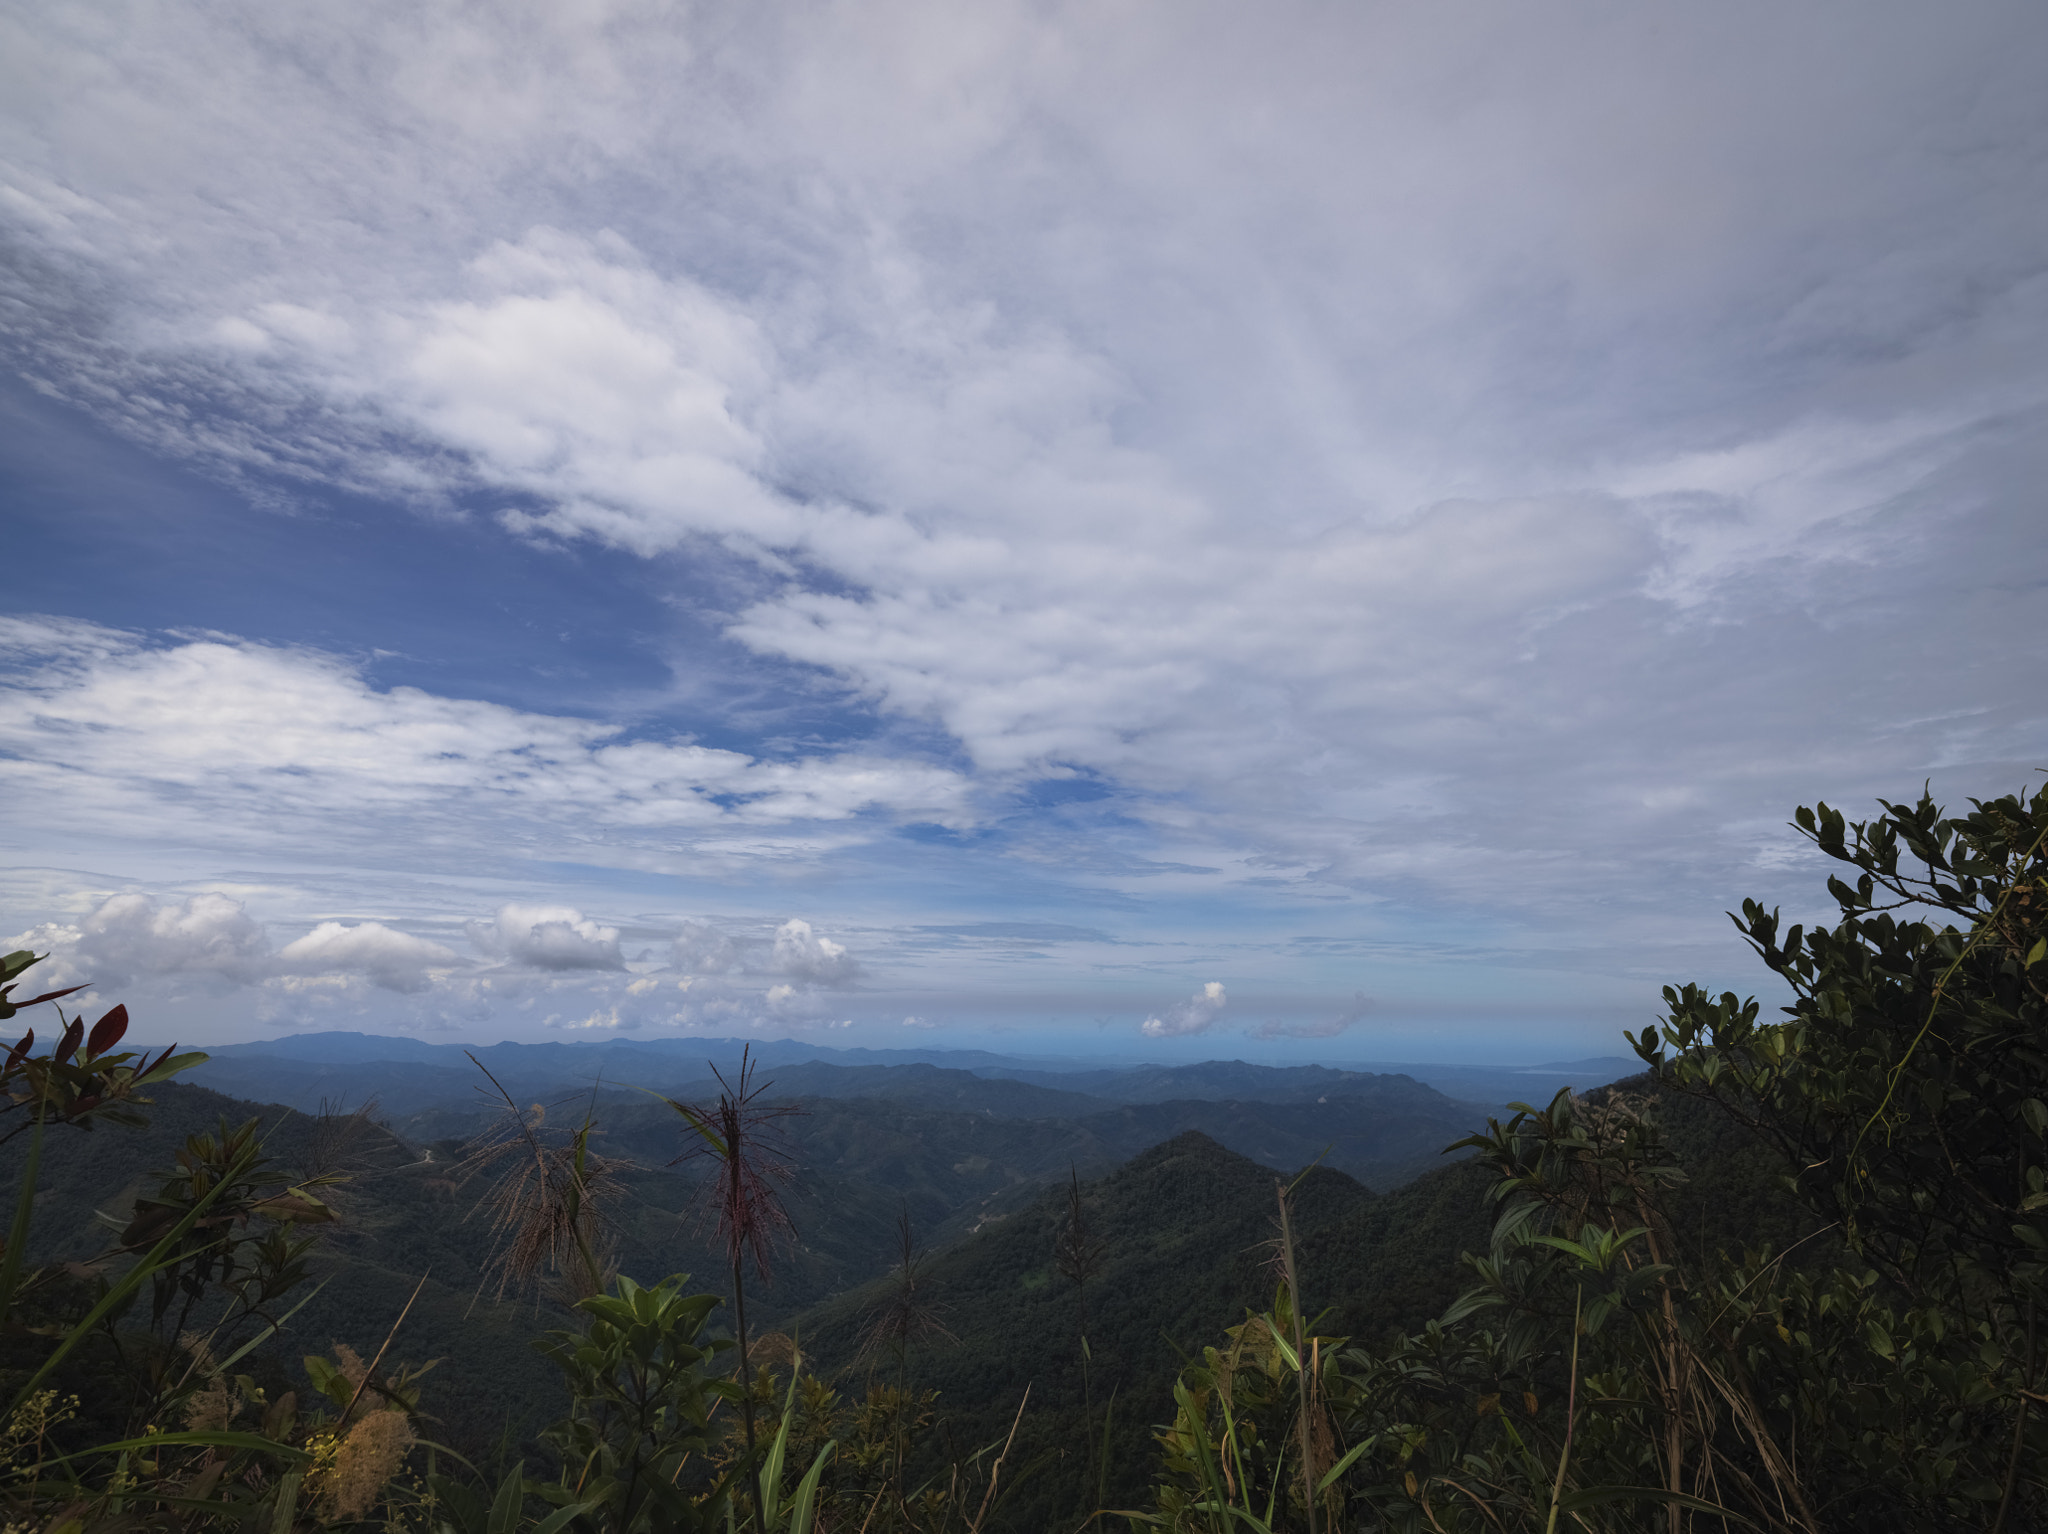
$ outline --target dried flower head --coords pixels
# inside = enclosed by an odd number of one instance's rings
[[[763,1101],[771,1082],[755,1085],[750,1052],[744,1051],[736,1081],[730,1082],[713,1066],[721,1092],[715,1104],[699,1108],[670,1101],[689,1126],[685,1148],[670,1165],[713,1161],[713,1175],[707,1178],[698,1204],[703,1225],[711,1227],[731,1266],[737,1269],[743,1257],[751,1257],[758,1277],[771,1281],[773,1245],[794,1230],[778,1189],[794,1175],[794,1166],[782,1121],[803,1111],[797,1103]]]
[[[243,1404],[239,1394],[225,1378],[216,1375],[205,1387],[188,1398],[184,1413],[184,1424],[188,1431],[205,1432],[224,1430],[231,1424]]]
[[[339,1519],[352,1520],[364,1517],[399,1470],[416,1437],[405,1412],[384,1409],[364,1416],[349,1432],[338,1449],[327,1478],[326,1499],[331,1513]]]
[[[943,1323],[943,1308],[934,1303],[922,1271],[927,1253],[918,1250],[914,1244],[908,1209],[899,1213],[899,1262],[888,1286],[866,1313],[866,1324],[855,1362],[872,1368],[885,1352],[900,1355],[920,1343],[958,1341]]]
[[[522,1111],[490,1072],[471,1056],[490,1083],[489,1096],[501,1110],[496,1123],[468,1143],[461,1166],[464,1176],[482,1175],[490,1182],[479,1207],[487,1211],[494,1248],[488,1266],[497,1272],[499,1296],[547,1273],[563,1275],[572,1298],[603,1291],[609,1279],[612,1242],[605,1209],[619,1196],[618,1163],[589,1148],[596,1129],[588,1115],[574,1131],[553,1131],[546,1126],[546,1106],[537,1103]]]

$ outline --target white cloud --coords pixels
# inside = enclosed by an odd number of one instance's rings
[[[592,535],[646,554],[670,548],[692,531],[734,535],[771,544],[795,542],[803,522],[798,508],[767,490],[759,477],[766,455],[758,435],[734,415],[734,392],[758,392],[769,372],[762,339],[753,323],[694,282],[660,279],[615,235],[595,244],[542,227],[515,245],[500,244],[470,266],[484,299],[433,306],[396,360],[399,376],[378,392],[409,409],[424,433],[463,452],[484,482],[548,498],[547,512],[505,514],[513,530]]]
[[[137,978],[176,975],[209,975],[240,984],[260,978],[270,963],[270,943],[261,924],[250,916],[239,901],[216,893],[198,893],[171,907],[142,892],[110,897],[77,925],[46,924],[11,939],[10,946],[50,951],[56,963],[44,973],[65,975],[65,984],[88,979],[103,989],[123,985]]]
[[[741,574],[704,612],[758,656],[811,668],[883,722],[943,732],[938,752],[747,754],[368,683],[353,661],[214,638],[158,648],[107,630],[45,624],[0,715],[0,791],[35,836],[351,859],[360,866],[569,861],[668,872],[819,863],[907,819],[964,827],[1024,777],[1078,773],[1116,793],[1117,823],[1013,822],[1020,855],[1091,882],[1447,901],[1521,928],[1606,930],[1654,897],[1718,912],[1764,821],[1804,796],[1896,792],[1939,764],[2015,774],[2048,740],[2038,699],[2001,681],[2038,660],[2039,466],[2047,376],[2048,28],[2024,6],[1703,8],[1653,19],[1575,3],[1469,22],[1440,6],[904,4],[831,10],[624,4],[471,12],[398,5],[98,9],[56,0],[16,16],[1,56],[11,357],[49,389],[274,498],[303,478],[495,517],[517,537],[591,541]],[[1951,703],[1985,710],[1966,727],[1929,724]],[[736,974],[713,945],[677,967]]]
[[[209,637],[157,647],[132,634],[65,621],[0,619],[0,649],[13,663],[0,703],[0,779],[23,822],[58,835],[111,834],[140,842],[187,839],[252,848],[354,845],[400,861],[415,847],[438,853],[463,838],[533,853],[644,859],[652,848],[706,845],[731,858],[802,855],[802,838],[777,840],[779,831],[874,816],[967,823],[967,784],[957,773],[920,763],[853,756],[768,760],[682,742],[620,739],[621,727],[369,684],[355,663],[330,655]]]
[[[807,921],[791,918],[776,930],[772,963],[775,971],[807,983],[831,987],[849,984],[860,972],[859,964],[843,945],[816,935]]]
[[[1141,1026],[1140,1032],[1148,1038],[1165,1038],[1188,1036],[1207,1032],[1228,1003],[1223,984],[1211,980],[1192,996],[1147,1019]]]
[[[275,971],[290,975],[361,974],[385,989],[409,993],[423,992],[431,985],[434,971],[461,967],[465,961],[443,945],[370,921],[351,925],[327,920],[277,952]]]
[[[49,973],[94,982],[101,990],[173,977],[208,977],[232,986],[272,984],[290,993],[349,986],[359,979],[389,990],[414,994],[430,987],[435,972],[464,966],[462,959],[446,947],[371,920],[351,925],[327,920],[274,952],[266,926],[239,899],[205,890],[168,905],[141,891],[110,896],[75,924],[45,923],[17,936],[13,944],[51,954]]]
[[[641,1026],[639,1019],[631,1016],[622,1016],[618,1006],[597,1009],[578,1020],[568,1020],[556,1015],[545,1019],[543,1026],[554,1030],[572,1032],[636,1032]]]
[[[509,903],[500,907],[492,922],[472,922],[467,926],[470,939],[482,952],[543,970],[622,970],[625,966],[620,949],[618,928],[601,925],[569,907]]]
[[[671,942],[671,963],[674,968],[691,975],[720,975],[739,969],[741,962],[738,948],[730,938],[705,923],[685,922]]]

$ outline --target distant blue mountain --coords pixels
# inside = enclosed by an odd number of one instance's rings
[[[198,1047],[218,1059],[257,1057],[335,1064],[351,1064],[378,1061],[412,1061],[469,1068],[466,1056],[473,1055],[487,1063],[515,1060],[560,1067],[588,1075],[594,1072],[593,1062],[615,1053],[628,1058],[669,1057],[737,1064],[744,1047],[765,1066],[825,1059],[849,1065],[929,1064],[974,1070],[1085,1068],[1101,1063],[1055,1057],[1015,1057],[977,1050],[836,1048],[789,1039],[753,1040],[691,1036],[491,1044],[432,1043],[414,1036],[325,1031],[285,1035],[270,1040]]]
[[[519,1101],[552,1100],[594,1086],[643,1087],[682,1097],[707,1095],[715,1068],[730,1077],[746,1049],[774,1081],[777,1093],[826,1098],[874,1097],[1016,1118],[1074,1117],[1114,1106],[1179,1102],[1312,1103],[1342,1099],[1371,1100],[1386,1109],[1449,1101],[1488,1111],[1517,1100],[1545,1103],[1563,1085],[1584,1090],[1635,1072],[1639,1064],[1616,1056],[1522,1068],[1421,1064],[1350,1069],[1318,1065],[1275,1067],[1236,1061],[1105,1067],[1102,1062],[1015,1057],[980,1050],[835,1048],[804,1041],[690,1037],[470,1045],[356,1032],[318,1032],[215,1047],[192,1079],[224,1092],[311,1109],[325,1102],[380,1100],[386,1113],[409,1115],[434,1107],[463,1111],[491,1088],[478,1064]]]

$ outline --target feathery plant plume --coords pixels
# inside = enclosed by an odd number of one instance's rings
[[[886,1351],[900,1359],[909,1348],[928,1341],[958,1341],[942,1321],[944,1308],[932,1302],[921,1271],[929,1253],[915,1248],[908,1208],[899,1213],[899,1258],[889,1289],[868,1309],[868,1321],[855,1362],[871,1366]]]
[[[1070,1183],[1067,1220],[1055,1239],[1054,1258],[1058,1271],[1076,1285],[1079,1297],[1081,1331],[1085,1338],[1087,1327],[1085,1284],[1099,1272],[1105,1251],[1104,1243],[1096,1239],[1087,1220],[1079,1189],[1077,1172],[1070,1163]]]
[[[711,1068],[721,1090],[715,1105],[699,1108],[665,1099],[695,1137],[670,1164],[710,1160],[713,1173],[706,1181],[699,1209],[728,1258],[733,1290],[742,1415],[747,1451],[751,1459],[757,1445],[744,1299],[743,1261],[751,1255],[759,1280],[771,1283],[774,1244],[794,1230],[777,1188],[795,1174],[782,1121],[803,1111],[795,1102],[766,1103],[761,1099],[773,1082],[754,1083],[755,1066],[747,1046],[735,1081],[729,1082],[714,1064]]]
[[[415,1432],[405,1412],[393,1408],[372,1411],[350,1427],[339,1443],[324,1486],[326,1505],[334,1517],[346,1521],[363,1520],[401,1468],[415,1440]]]
[[[496,1123],[468,1142],[459,1168],[464,1177],[482,1174],[492,1180],[479,1206],[487,1212],[494,1246],[485,1271],[496,1270],[498,1298],[546,1274],[561,1274],[571,1300],[602,1292],[609,1281],[613,1243],[605,1210],[619,1196],[618,1163],[589,1148],[596,1127],[588,1111],[579,1127],[565,1136],[546,1129],[546,1106],[536,1103],[523,1111],[482,1063],[469,1056],[484,1074],[502,1111]]]
[[[896,1365],[898,1410],[892,1421],[893,1455],[892,1493],[901,1512],[908,1514],[903,1507],[902,1476],[910,1418],[914,1415],[908,1385],[908,1359],[911,1348],[922,1342],[958,1340],[943,1324],[941,1307],[933,1304],[919,1274],[927,1254],[916,1249],[907,1206],[899,1213],[900,1258],[888,1290],[868,1311],[868,1322],[854,1363],[872,1368],[885,1352],[893,1354]]]
[[[304,1155],[304,1180],[359,1171],[354,1153],[357,1143],[374,1124],[380,1105],[378,1098],[372,1095],[353,1108],[348,1107],[345,1097],[332,1099],[323,1096],[313,1120]]]
[[[1092,1351],[1088,1338],[1088,1318],[1086,1302],[1086,1282],[1099,1272],[1106,1246],[1094,1237],[1081,1200],[1077,1172],[1070,1162],[1070,1188],[1066,1223],[1054,1239],[1054,1262],[1058,1271],[1076,1285],[1079,1313],[1079,1343],[1083,1376],[1085,1420],[1091,1456],[1091,1481],[1099,1488],[1102,1484],[1104,1467],[1097,1457],[1092,1398]]]

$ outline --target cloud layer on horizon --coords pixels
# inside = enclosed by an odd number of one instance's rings
[[[802,918],[790,918],[765,937],[731,946],[736,953],[759,952],[761,961],[714,974],[623,957],[618,928],[597,923],[573,907],[511,902],[463,929],[478,958],[376,920],[324,920],[280,946],[246,902],[219,891],[200,891],[173,903],[131,890],[108,897],[74,923],[45,922],[6,941],[45,956],[36,980],[46,988],[89,982],[101,996],[135,992],[159,1001],[184,995],[232,1005],[238,993],[253,997],[270,1026],[337,1026],[366,1005],[414,1029],[430,1029],[534,1011],[540,1001],[558,1010],[532,1020],[540,1027],[631,1031],[649,1025],[691,1029],[819,1026],[833,1009],[827,995],[857,981],[861,966],[844,945],[816,933]],[[592,1007],[582,1020],[562,1015]]]

